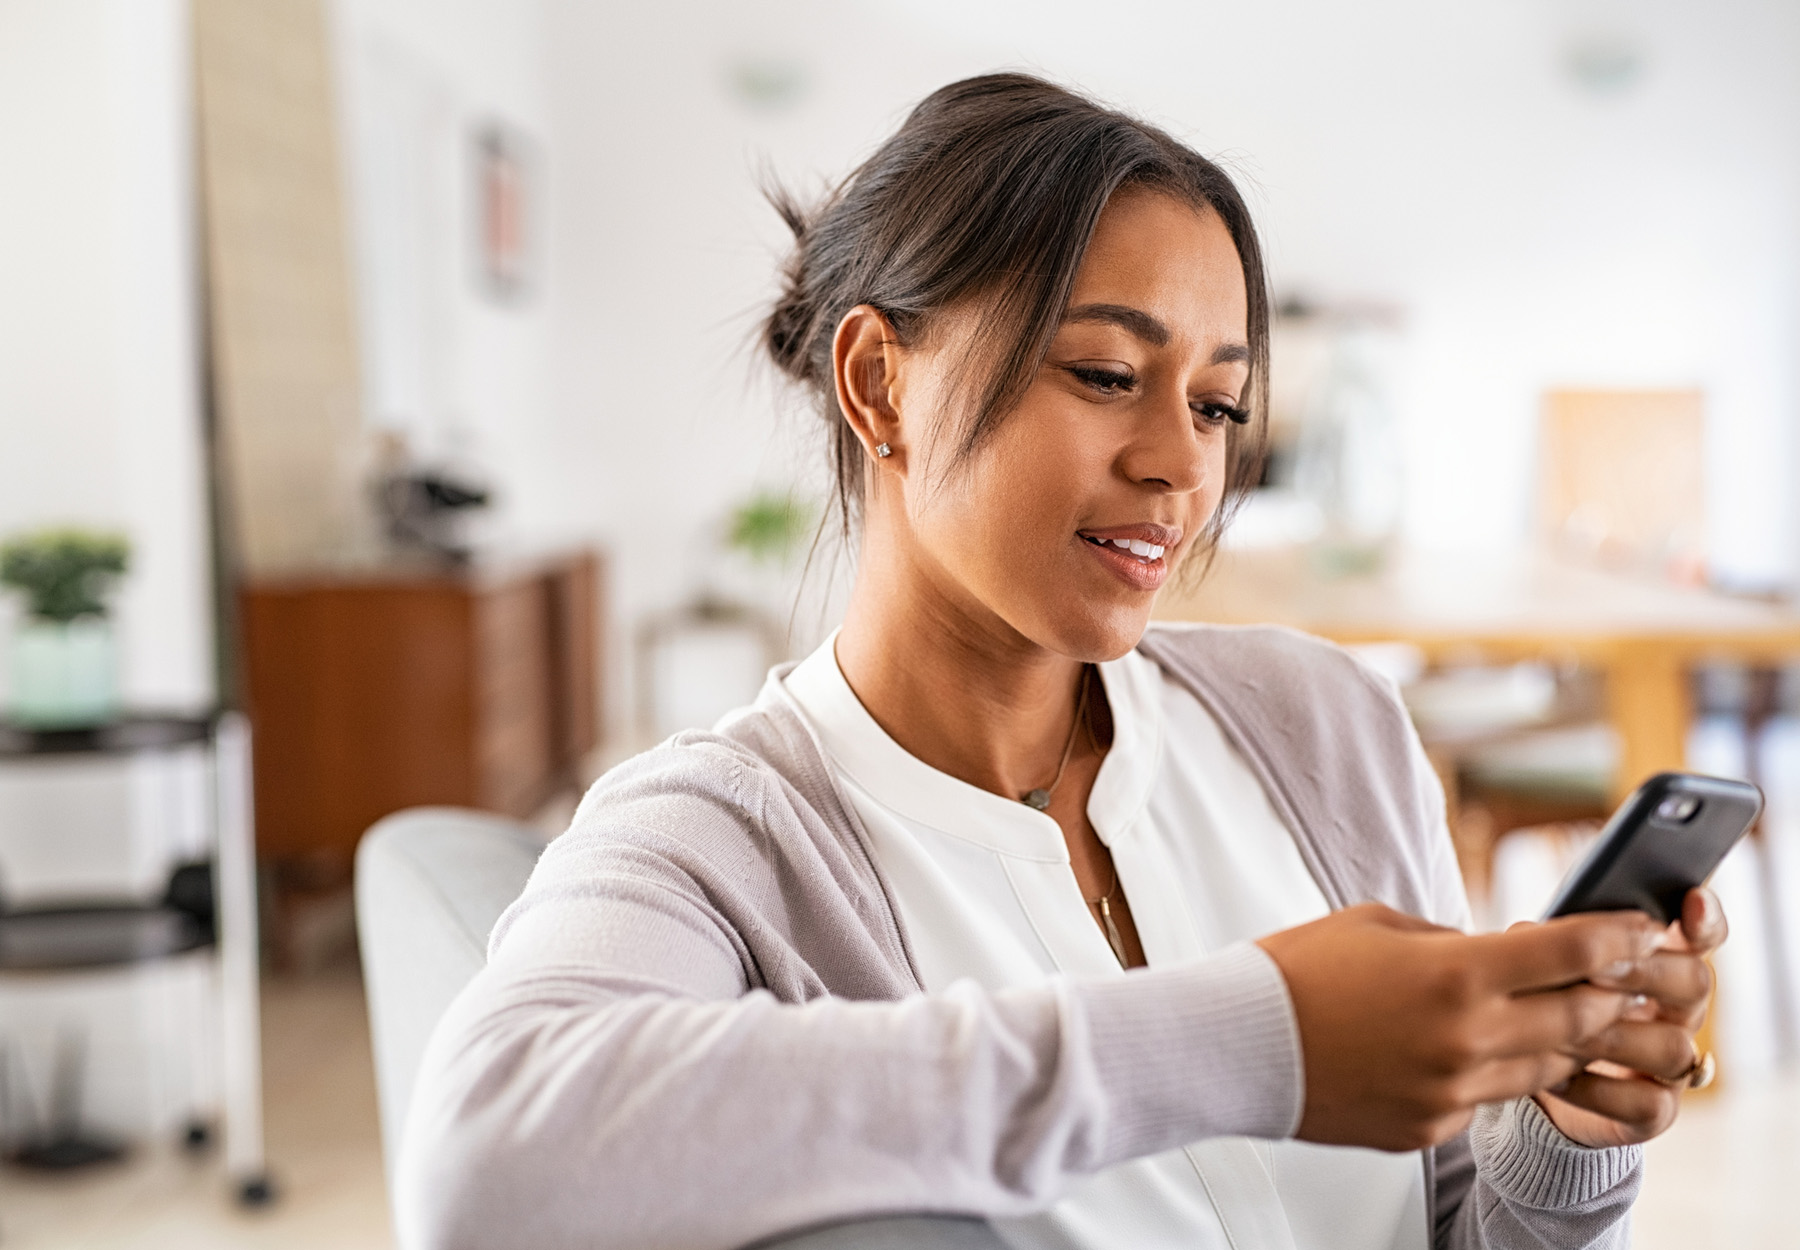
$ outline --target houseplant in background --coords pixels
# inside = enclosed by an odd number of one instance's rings
[[[7,713],[17,723],[36,728],[71,728],[103,723],[117,713],[115,646],[106,597],[113,581],[129,567],[129,546],[123,535],[75,529],[50,529],[19,536],[0,545],[0,583],[23,594],[25,613],[12,639],[11,691]]]
[[[637,650],[640,731],[652,742],[682,729],[709,726],[723,713],[754,699],[769,667],[787,656],[789,637],[779,605],[789,597],[784,582],[812,526],[813,508],[790,493],[761,491],[734,506],[697,556],[704,560],[697,577],[701,588],[681,607],[646,618],[638,627]]]
[[[731,513],[727,547],[746,553],[758,565],[787,561],[804,540],[811,526],[813,513],[808,505],[787,494],[760,493],[743,502]]]

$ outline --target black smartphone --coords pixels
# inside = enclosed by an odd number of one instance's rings
[[[1642,910],[1666,925],[1679,918],[1686,893],[1707,880],[1731,848],[1753,824],[1763,807],[1761,790],[1747,782],[1668,771],[1651,777],[1626,799],[1605,826],[1595,846],[1567,876],[1546,913],[1546,918],[1591,911]]]

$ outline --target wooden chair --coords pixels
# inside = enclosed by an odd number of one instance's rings
[[[1703,469],[1704,401],[1700,390],[1554,390],[1545,395],[1540,425],[1537,542],[1560,557],[1687,584],[1704,582],[1705,528]],[[1571,768],[1571,755],[1547,735],[1604,737],[1599,701],[1610,696],[1585,672],[1572,670],[1559,676],[1557,696],[1547,713],[1529,720],[1496,724],[1477,737],[1447,733],[1423,716],[1419,725],[1452,799],[1451,822],[1470,888],[1479,903],[1490,878],[1496,844],[1513,830],[1568,824],[1579,828],[1608,814],[1616,778],[1603,750],[1587,750],[1591,762]],[[1532,764],[1533,745],[1546,746],[1541,767]]]

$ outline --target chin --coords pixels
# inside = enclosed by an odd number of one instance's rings
[[[1148,598],[1140,604],[1056,604],[1047,615],[1051,639],[1044,642],[1049,648],[1072,659],[1090,663],[1099,663],[1119,658],[1131,651],[1142,637],[1149,623],[1153,599]]]

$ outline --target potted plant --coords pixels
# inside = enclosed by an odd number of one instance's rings
[[[129,567],[129,545],[121,535],[70,529],[51,529],[24,535],[0,545],[0,584],[23,593],[26,613],[13,638],[12,682],[8,713],[17,723],[37,728],[72,728],[102,723],[116,715],[118,705],[114,641],[105,597],[115,579]]]
[[[811,508],[789,495],[762,493],[749,498],[732,512],[726,542],[729,547],[747,553],[754,562],[785,561],[804,539],[811,523]]]

